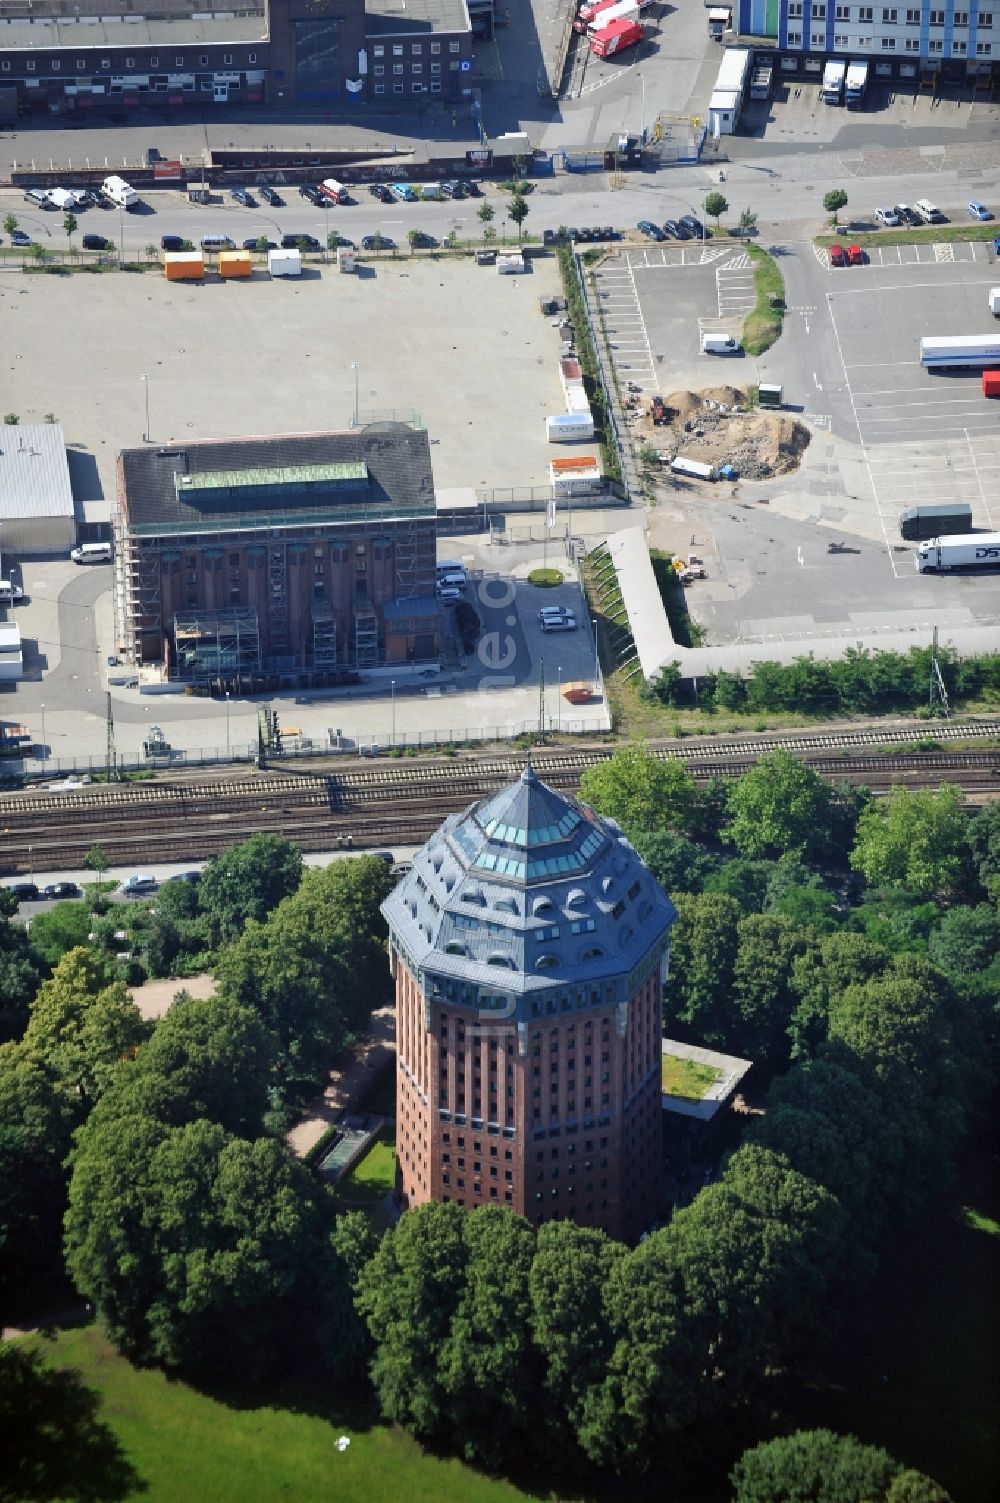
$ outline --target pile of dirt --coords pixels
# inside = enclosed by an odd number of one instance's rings
[[[748,410],[746,391],[725,384],[698,392],[683,390],[664,395],[666,424],[653,425],[651,408],[646,404],[636,426],[641,443],[651,443],[667,458],[681,457],[711,465],[732,464],[743,479],[761,480],[795,471],[812,436],[802,423],[772,410]]]

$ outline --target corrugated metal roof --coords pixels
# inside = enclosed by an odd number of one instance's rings
[[[73,517],[74,503],[66,455],[64,434],[60,424],[2,426],[0,430],[0,522],[5,518]]]
[[[637,527],[623,530],[607,537],[606,547],[614,565],[631,632],[636,648],[643,676],[649,683],[656,679],[663,663],[671,660],[677,653],[653,570],[643,530]]]

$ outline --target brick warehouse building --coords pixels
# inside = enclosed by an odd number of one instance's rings
[[[508,1206],[536,1224],[559,1217],[603,1228],[616,1237],[634,1239],[658,1214],[662,1200],[661,1000],[675,910],[617,825],[542,783],[529,766],[518,781],[444,822],[382,907],[389,926],[397,1005],[397,1189],[406,1208],[432,1200],[452,1200],[466,1207],[495,1203]]]
[[[248,0],[232,11],[202,0],[5,0],[0,17],[0,87],[21,113],[140,112],[145,109],[231,104],[288,106],[317,103],[392,104],[410,109],[425,99],[454,106],[471,85],[473,33],[492,35],[494,0]]]
[[[220,676],[236,680],[261,671],[286,670],[326,677],[340,669],[427,661],[438,656],[441,618],[435,595],[436,505],[427,433],[402,423],[383,423],[348,432],[246,438],[127,450],[119,456],[115,543],[115,601],[117,644],[132,664],[165,663],[171,676],[192,681]]]

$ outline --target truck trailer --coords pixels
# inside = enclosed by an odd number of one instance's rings
[[[957,569],[978,568],[1000,569],[1000,532],[964,535],[948,535],[936,537],[921,544],[915,556],[915,566],[919,572],[946,572]]]
[[[1000,317],[1000,287],[990,287],[988,295],[988,303],[990,311],[995,317]]]
[[[931,504],[909,507],[901,513],[899,526],[902,538],[912,541],[930,540],[943,534],[951,536],[972,532],[972,509],[970,503],[947,503],[943,504]]]
[[[607,27],[591,35],[590,39],[592,55],[601,58],[608,58],[633,46],[642,40],[644,35],[644,26],[636,20],[622,18],[612,23]]]
[[[869,70],[869,62],[861,60],[854,60],[849,63],[846,71],[844,101],[847,109],[857,109],[862,107],[867,93]]]
[[[592,37],[606,29],[618,20],[638,21],[639,8],[636,0],[617,0],[608,8],[598,13],[587,28],[588,35]]]
[[[923,337],[920,342],[920,361],[926,369],[979,368],[1000,364],[1000,337],[994,336],[943,336]]]
[[[773,77],[773,64],[769,61],[764,61],[756,64],[751,75],[750,96],[752,100],[770,100]]]
[[[841,60],[832,60],[826,64],[823,75],[820,92],[820,98],[825,104],[838,106],[842,105],[846,71],[846,63]]]

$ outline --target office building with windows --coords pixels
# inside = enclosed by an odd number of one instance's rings
[[[557,1217],[603,1228],[615,1237],[634,1239],[657,1217],[662,1203],[661,1004],[674,908],[617,825],[543,783],[528,765],[519,780],[443,823],[382,907],[389,926],[397,1005],[397,1190],[404,1207],[448,1199],[462,1206],[505,1205],[537,1224]]]
[[[967,79],[986,86],[996,81],[1000,59],[1000,0],[938,0],[911,5],[859,4],[854,0],[738,0],[738,30],[743,37],[772,40],[779,51],[779,71],[785,75],[820,70],[824,59],[833,57],[870,59],[875,79],[927,79],[936,76]]]
[[[130,1],[5,0],[0,18],[0,101],[17,112],[58,115],[89,112],[120,114],[204,105],[288,106],[305,103],[392,103],[412,109],[424,96],[454,105],[472,85],[472,31],[492,33],[494,0],[373,0],[314,0],[246,0],[238,9],[220,11],[205,0],[146,0],[139,15]]]

